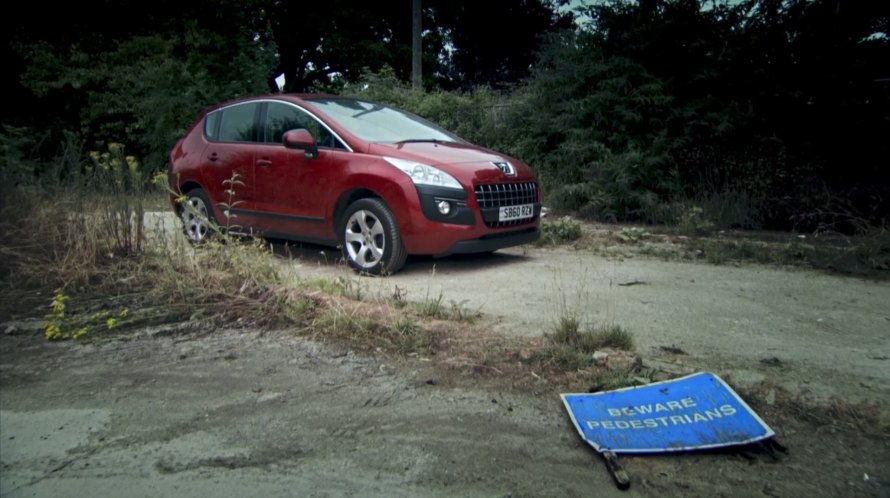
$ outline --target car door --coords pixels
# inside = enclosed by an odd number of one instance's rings
[[[258,221],[268,235],[278,235],[310,240],[315,239],[329,241],[332,231],[325,223],[327,205],[326,198],[332,194],[329,181],[331,152],[340,142],[317,120],[300,107],[286,102],[267,102],[262,116],[264,143],[257,147],[255,161],[255,209]],[[305,151],[284,148],[282,136],[286,131],[300,128],[308,130],[313,136],[319,146],[318,155],[310,156]]]
[[[238,227],[248,230],[252,227],[252,221],[248,215],[254,208],[254,194],[255,190],[254,171],[255,148],[259,137],[257,125],[261,103],[249,102],[229,106],[209,114],[205,123],[205,135],[209,141],[204,150],[204,167],[203,175],[206,188],[217,213],[217,222],[222,226],[230,228]]]

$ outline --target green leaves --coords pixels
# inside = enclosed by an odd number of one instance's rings
[[[20,49],[29,62],[21,80],[37,97],[59,98],[78,115],[78,122],[68,125],[80,130],[91,149],[98,143],[122,142],[137,153],[149,170],[162,169],[166,163],[166,155],[201,110],[210,104],[248,94],[263,93],[267,88],[266,78],[275,62],[273,52],[259,40],[210,31],[192,22],[185,22],[179,32],[131,36],[120,40],[107,50],[89,52],[77,46],[57,46],[44,42],[21,45]]]

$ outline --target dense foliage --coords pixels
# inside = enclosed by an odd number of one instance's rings
[[[573,25],[564,2],[537,0],[474,2],[424,1],[424,92],[413,91],[404,83],[410,75],[410,2],[356,2],[337,0],[314,6],[286,0],[208,0],[186,3],[89,0],[46,9],[26,4],[24,15],[5,18],[3,88],[10,101],[2,119],[3,172],[42,174],[28,159],[103,149],[110,143],[124,143],[147,169],[163,169],[169,149],[203,107],[228,98],[277,90],[275,76],[285,75],[285,90],[358,93],[412,109],[467,138],[531,162],[541,175],[549,205],[599,219],[679,222],[692,216],[717,226],[855,230],[886,223],[890,205],[890,3],[882,0],[628,0],[596,1],[577,9]]]
[[[672,100],[668,120],[660,126],[648,126],[649,133],[659,132],[669,139],[672,162],[684,194],[698,198],[721,192],[743,193],[759,210],[753,218],[771,226],[817,227],[825,224],[848,230],[860,220],[879,221],[890,211],[888,160],[890,150],[890,38],[890,3],[882,1],[804,0],[754,0],[720,3],[648,0],[637,3],[624,2],[590,6],[586,47],[594,47],[608,59],[625,57],[644,67]]]
[[[654,0],[599,3],[586,9],[580,29],[549,36],[529,79],[510,92],[493,93],[485,88],[459,94],[434,92],[409,97],[410,91],[374,74],[366,94],[402,105],[445,124],[470,139],[510,153],[533,164],[544,180],[550,204],[600,219],[680,223],[693,217],[720,227],[773,228],[854,232],[886,223],[890,207],[890,63],[890,2],[784,1],[711,2]]]

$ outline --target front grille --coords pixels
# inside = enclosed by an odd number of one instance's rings
[[[500,227],[523,224],[533,220],[537,217],[537,208],[534,217],[502,222],[498,221],[498,212],[500,207],[528,204],[536,205],[538,197],[536,183],[532,182],[524,183],[506,183],[477,185],[474,192],[478,204],[482,212],[485,224],[490,227]]]

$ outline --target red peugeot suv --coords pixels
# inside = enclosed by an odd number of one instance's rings
[[[220,226],[270,237],[341,246],[346,262],[358,272],[372,274],[394,273],[404,265],[408,254],[442,255],[487,252],[534,241],[539,237],[540,188],[530,168],[516,159],[473,145],[413,114],[370,101],[326,95],[297,95],[283,94],[247,98],[215,105],[203,111],[195,124],[173,149],[170,159],[170,187],[186,197],[186,203],[173,203],[189,240],[198,244]]]

